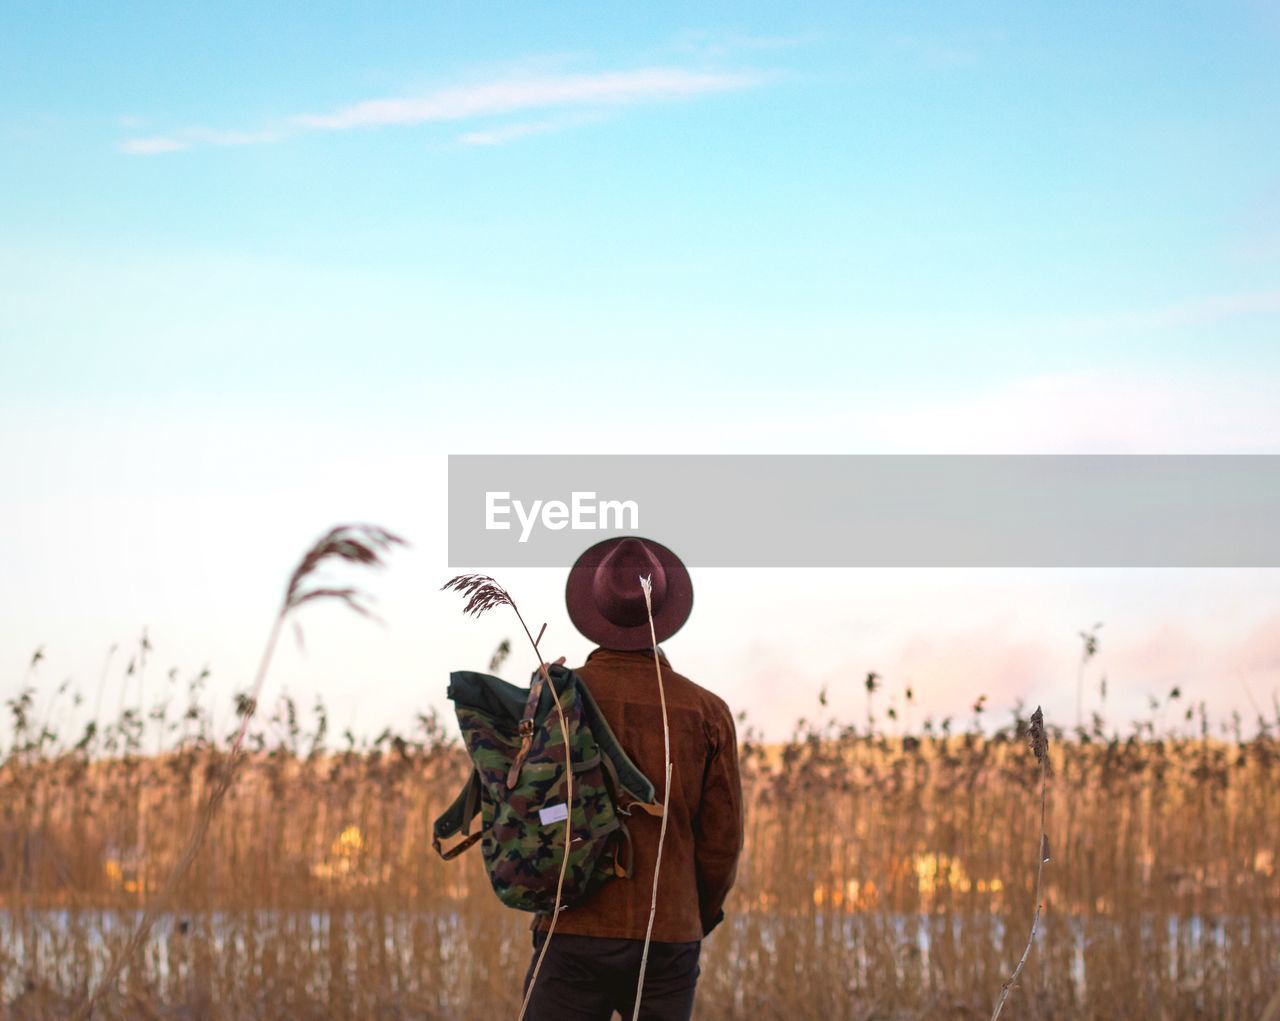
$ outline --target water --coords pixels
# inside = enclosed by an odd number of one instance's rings
[[[258,910],[245,912],[175,913],[159,916],[143,948],[147,974],[162,991],[191,979],[191,946],[199,940],[217,961],[230,960],[247,966],[289,964],[311,974],[320,989],[335,960],[352,969],[362,946],[367,953],[381,939],[380,958],[389,975],[420,975],[425,954],[441,973],[462,973],[469,957],[467,942],[476,927],[458,912],[398,913]],[[831,912],[814,916],[781,916],[758,912],[732,915],[725,924],[733,946],[747,947],[749,933],[766,958],[774,958],[784,941],[809,940],[846,958],[851,982],[874,981],[876,967],[885,967],[884,946],[889,943],[903,977],[914,975],[927,984],[932,973],[932,952],[938,939],[957,945],[978,939],[1012,967],[1025,948],[1030,922],[1007,933],[1003,919],[990,915],[864,915]],[[42,984],[62,991],[82,988],[86,979],[97,980],[109,962],[109,951],[140,921],[141,911],[54,910],[26,911],[22,918],[0,909],[0,949],[6,958],[0,996],[9,1001],[32,971]],[[1259,923],[1257,919],[1211,919],[1150,914],[1137,919],[1138,938],[1150,948],[1161,936],[1170,980],[1202,978],[1210,966],[1225,967],[1232,937],[1274,945],[1280,938],[1280,921]],[[1092,945],[1120,947],[1132,936],[1133,922],[1111,916],[1042,916],[1037,945],[1068,943],[1072,983],[1081,998],[1087,993],[1086,950]],[[504,957],[517,962],[528,954],[523,925],[504,944]],[[346,945],[335,958],[332,942],[339,918]]]

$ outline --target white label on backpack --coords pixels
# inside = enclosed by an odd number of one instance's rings
[[[539,809],[539,815],[540,821],[543,825],[547,825],[567,819],[568,815],[567,803],[560,803]]]

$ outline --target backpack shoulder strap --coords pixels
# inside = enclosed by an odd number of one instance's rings
[[[471,822],[480,809],[481,780],[478,771],[473,769],[470,778],[450,807],[438,817],[433,826],[432,846],[443,860],[449,860],[461,854],[482,838],[483,832],[479,830],[447,851],[442,848],[443,840],[460,833],[469,834]]]

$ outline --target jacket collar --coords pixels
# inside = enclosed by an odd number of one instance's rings
[[[632,660],[639,658],[646,660],[653,660],[653,648],[648,648],[637,650],[614,650],[601,647],[597,647],[587,655],[587,662],[594,658]],[[657,650],[659,660],[669,668],[671,665],[660,645]]]

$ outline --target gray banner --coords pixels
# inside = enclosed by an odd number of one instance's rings
[[[692,567],[1280,567],[1280,455],[450,455],[448,553],[451,567],[568,567],[586,547],[611,535],[638,534],[663,542]]]

